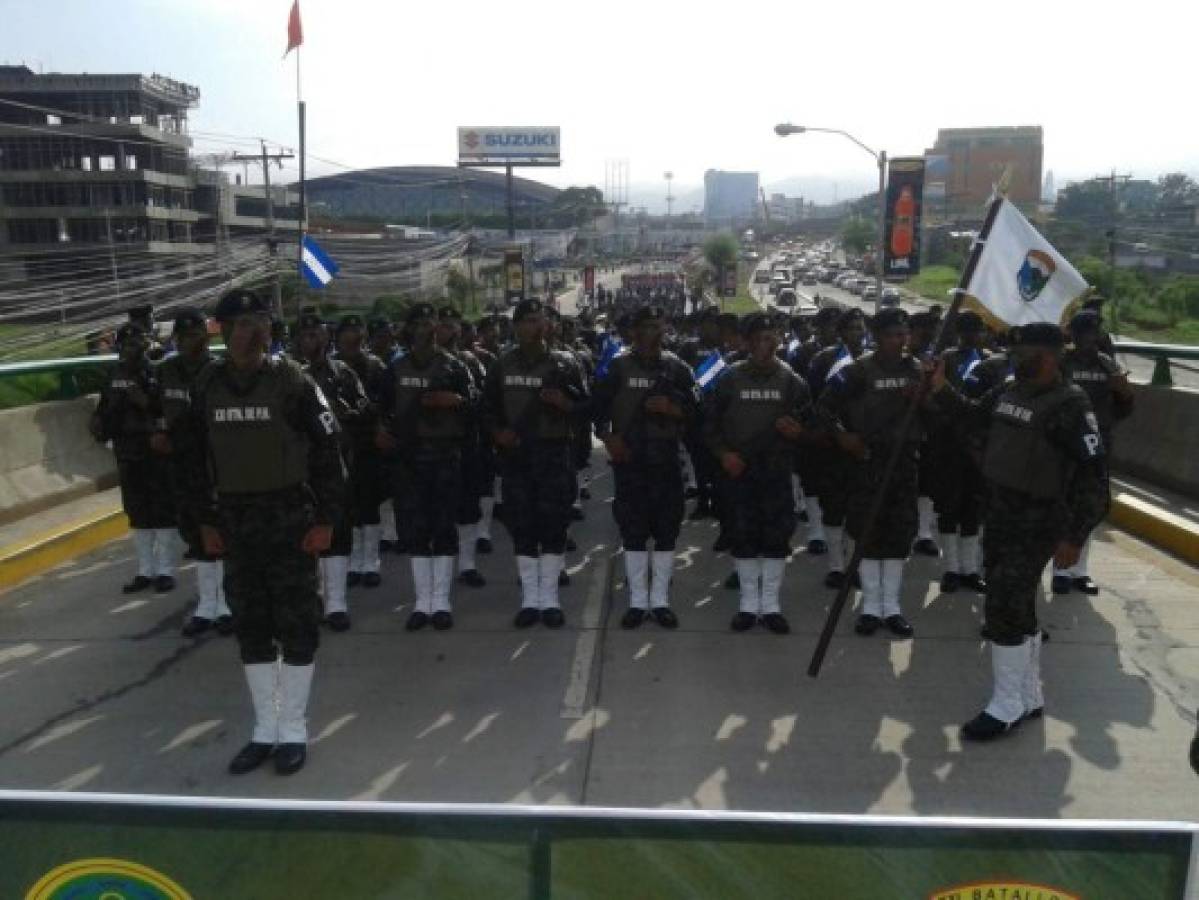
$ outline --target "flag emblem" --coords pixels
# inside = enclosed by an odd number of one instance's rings
[[[473,150],[479,145],[480,141],[479,136],[476,131],[470,131],[464,136],[463,141],[467,147]]]
[[[1055,272],[1057,267],[1052,257],[1046,253],[1035,249],[1028,252],[1017,275],[1017,283],[1020,295],[1026,302],[1033,302],[1041,293]]]
[[[696,381],[702,392],[709,393],[714,389],[717,382],[729,368],[719,350],[713,350],[705,359],[700,362],[695,371]]]

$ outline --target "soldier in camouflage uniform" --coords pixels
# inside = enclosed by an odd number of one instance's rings
[[[912,549],[914,553],[934,557],[940,556],[941,551],[933,537],[933,531],[936,526],[936,516],[933,496],[937,479],[936,463],[932,449],[931,429],[927,429],[919,448],[919,493],[917,501],[918,519],[917,537]],[[908,351],[920,361],[928,358],[934,348],[938,320],[927,312],[918,312],[909,317],[910,338]]]
[[[89,427],[94,438],[101,443],[111,441],[117,463],[122,506],[131,524],[138,568],[137,575],[121,589],[126,594],[138,592],[153,586],[157,594],[173,590],[176,559],[176,518],[169,460],[162,454],[152,450],[150,441],[161,420],[157,377],[146,356],[150,345],[147,333],[139,325],[130,323],[117,330],[116,344],[119,360],[101,394]]]
[[[297,325],[296,338],[297,355],[305,373],[317,384],[338,421],[340,442],[344,462],[352,469],[354,445],[351,435],[361,428],[362,418],[372,415],[370,402],[357,376],[348,365],[328,355],[329,343],[326,327],[319,316],[312,312],[301,315]],[[352,538],[352,530],[348,509],[343,507],[341,518],[334,523],[331,545],[320,557],[319,574],[326,623],[334,632],[343,632],[352,627],[346,597]]]
[[[630,603],[621,623],[623,628],[637,628],[649,613],[661,627],[676,629],[679,621],[669,606],[669,588],[674,562],[674,551],[685,509],[679,444],[698,408],[699,396],[691,369],[671,352],[662,350],[664,314],[660,307],[646,306],[634,313],[634,344],[632,352],[616,357],[594,388],[593,410],[596,432],[608,450],[615,483],[613,514],[621,533]],[[653,539],[652,563],[647,543]]]
[[[1073,346],[1065,351],[1062,363],[1064,377],[1082,388],[1090,400],[1097,419],[1106,454],[1110,458],[1113,451],[1113,429],[1116,423],[1129,416],[1133,410],[1133,394],[1125,371],[1113,357],[1100,350],[1102,334],[1098,311],[1084,310],[1073,317],[1069,326]],[[1078,561],[1069,568],[1053,568],[1052,590],[1056,594],[1067,594],[1073,589],[1092,597],[1099,593],[1099,588],[1089,576],[1087,564],[1091,541],[1090,537],[1081,549]]]
[[[904,566],[917,532],[918,450],[922,432],[919,418],[914,416],[904,431],[903,419],[920,390],[923,377],[921,364],[905,351],[908,339],[907,313],[895,306],[881,310],[871,322],[876,348],[844,368],[843,377],[826,388],[819,401],[820,412],[833,424],[837,445],[851,460],[847,526],[850,535],[861,544],[860,582],[863,601],[855,629],[859,635],[871,635],[883,624],[896,636],[910,637],[914,631],[900,610]],[[871,534],[867,539],[865,529],[868,512],[882,488],[882,475],[897,444],[901,453]]]
[[[392,363],[380,388],[381,417],[376,445],[390,455],[396,514],[405,524],[404,530],[414,583],[415,607],[405,625],[410,632],[430,624],[439,631],[453,627],[450,599],[455,558],[460,548],[455,520],[461,508],[463,453],[468,444],[478,396],[464,362],[436,345],[437,316],[431,304],[419,303],[411,307],[406,322],[412,341],[409,353]]]
[[[392,322],[386,318],[379,316],[367,320],[367,343],[371,353],[387,366],[403,355],[403,350],[399,345]],[[385,495],[379,507],[380,523],[380,533],[379,546],[381,552],[390,552],[398,549],[399,541],[393,498]]]
[[[227,582],[236,633],[256,718],[252,739],[229,763],[232,774],[248,773],[274,755],[276,772],[290,775],[305,765],[307,737],[306,714],[319,638],[320,600],[317,590],[317,557],[331,547],[333,527],[345,513],[345,474],[340,453],[337,420],[317,385],[290,358],[266,355],[270,334],[269,304],[251,291],[233,290],[220,299],[216,312],[228,350],[225,356],[208,364],[193,389],[193,424],[206,460],[187,481],[197,489],[191,503],[200,524],[205,553],[225,558]]]
[[[807,384],[776,356],[780,336],[764,313],[747,316],[742,330],[750,356],[733,364],[731,371],[718,380],[705,421],[705,438],[724,473],[722,506],[740,591],[740,607],[730,623],[733,631],[746,631],[759,621],[775,634],[786,634],[791,630],[778,602],[789,544],[797,519],[790,490],[794,448],[813,412]]]
[[[566,353],[548,349],[542,303],[528,298],[515,306],[513,319],[518,345],[502,354],[488,374],[484,398],[485,424],[497,448],[497,465],[501,475],[506,523],[512,535],[522,590],[522,604],[514,623],[517,628],[527,628],[539,621],[554,629],[565,624],[558,596],[559,578],[563,571],[570,511],[577,491],[572,451],[572,418],[585,412],[590,399],[576,361]]]
[[[949,386],[942,363],[933,376],[934,401],[987,432],[982,468],[989,489],[984,526],[984,558],[986,578],[986,631],[992,642],[993,694],[986,708],[962,728],[963,739],[983,741],[1001,736],[1026,719],[1041,717],[1044,705],[1040,675],[1041,632],[1036,619],[1036,594],[1049,560],[1062,568],[1075,564],[1091,530],[1105,516],[1109,502],[1104,451],[1098,423],[1085,391],[1063,379],[1061,368],[1062,332],[1055,324],[1036,324],[1016,328],[1011,356],[1015,376],[979,400],[971,401]]]
[[[347,583],[350,587],[360,584],[369,588],[377,587],[381,582],[380,542],[382,533],[380,509],[385,493],[382,461],[374,440],[378,411],[379,386],[385,382],[386,364],[364,348],[364,323],[360,316],[351,313],[340,320],[336,334],[337,358],[350,367],[358,377],[372,403],[368,414],[361,416],[352,435],[353,456],[350,478],[352,528],[352,545]]]
[[[208,349],[207,320],[201,311],[189,308],[178,311],[174,320],[173,341],[178,351],[158,365],[157,374],[161,401],[162,418],[151,441],[153,449],[170,460],[176,503],[179,532],[188,548],[188,555],[196,561],[198,601],[192,616],[181,630],[185,637],[197,636],[215,625],[221,635],[233,634],[232,615],[225,597],[223,561],[205,552],[201,541],[199,523],[187,501],[195,490],[185,482],[204,461],[204,452],[192,427],[191,388],[200,374],[213,358]]]

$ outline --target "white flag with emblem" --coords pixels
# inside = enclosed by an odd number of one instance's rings
[[[1086,294],[1089,288],[1086,281],[1069,262],[1036,230],[1009,200],[999,199],[1000,205],[965,293],[979,305],[984,316],[1008,326],[1041,323],[1064,325],[1072,312],[1071,305]]]

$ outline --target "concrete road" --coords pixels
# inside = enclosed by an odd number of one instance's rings
[[[595,496],[574,532],[581,549],[569,557],[573,583],[564,593],[568,628],[517,632],[509,624],[519,602],[509,541],[497,526],[496,554],[480,559],[489,587],[457,590],[453,632],[408,634],[402,628],[412,597],[406,560],[389,555],[382,588],[350,592],[355,628],[343,636],[324,633],[311,712],[312,746],[308,768],[289,780],[264,771],[236,779],[225,774],[225,763],[248,736],[249,710],[233,639],[182,640],[177,632],[193,598],[194,574],[185,570],[178,591],[165,596],[122,597],[118,586],[131,574],[131,544],[122,540],[0,596],[0,786],[196,795],[514,802],[763,810],[1069,817],[1195,818],[1197,781],[1185,762],[1199,700],[1199,572],[1117,531],[1101,530],[1091,561],[1102,595],[1045,599],[1047,717],[992,746],[961,746],[956,726],[977,711],[989,687],[988,653],[977,635],[983,601],[973,593],[938,594],[936,562],[921,558],[909,564],[903,602],[918,631],[914,641],[856,637],[844,620],[819,680],[803,674],[832,594],[821,585],[824,563],[799,550],[790,558],[784,594],[793,635],[728,632],[736,596],[720,586],[732,562],[709,551],[716,532],[711,521],[684,524],[674,594],[682,629],[619,629],[625,596],[601,450],[595,452]]]

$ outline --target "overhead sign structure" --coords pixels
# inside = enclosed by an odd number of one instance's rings
[[[892,158],[889,163],[889,173],[886,200],[886,217],[883,271],[885,276],[908,276],[918,274],[920,267],[920,230],[922,211],[925,162],[922,157]]]
[[[458,128],[458,166],[560,166],[560,127],[541,127],[466,126]]]

